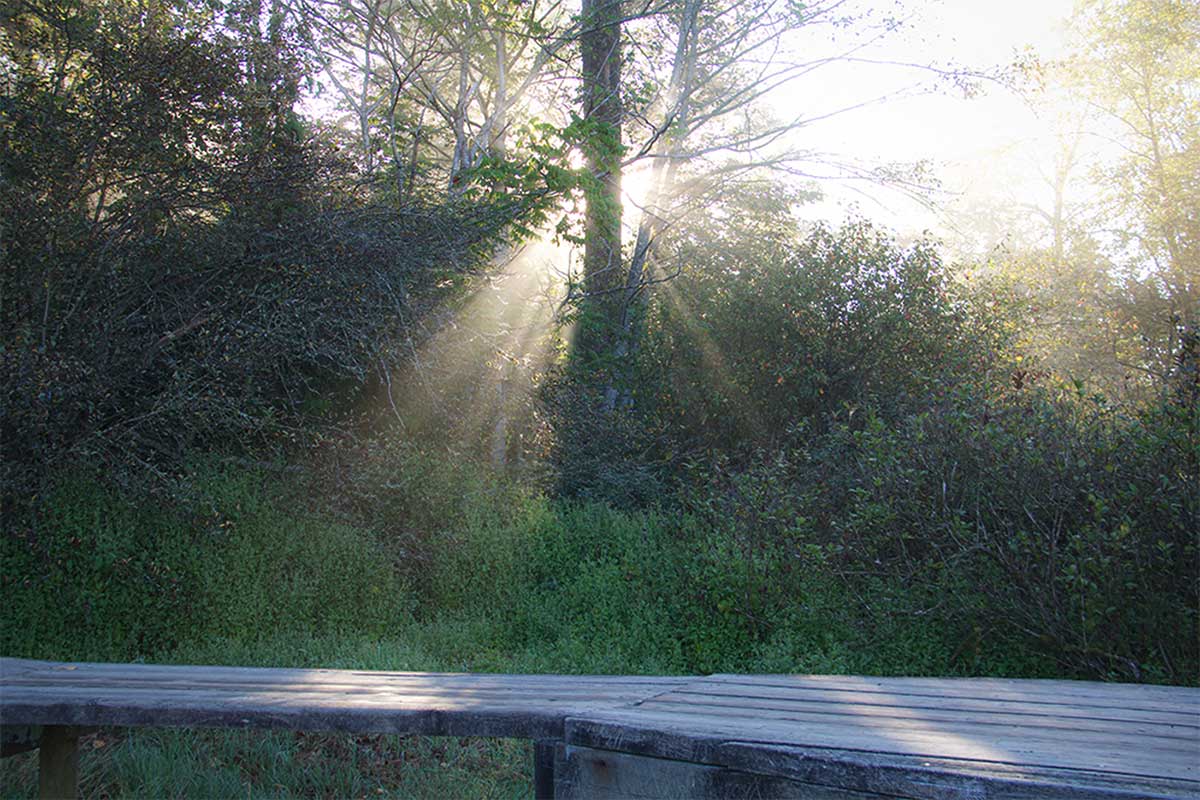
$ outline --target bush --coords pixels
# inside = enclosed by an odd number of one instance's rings
[[[854,424],[843,422],[788,452],[731,472],[709,470],[709,490],[695,490],[686,503],[707,519],[727,520],[735,540],[764,540],[763,550],[783,543],[797,555],[807,549],[821,553],[865,611],[921,619],[955,642],[955,661],[967,664],[1008,648],[1020,675],[1047,657],[1057,662],[1059,671],[1075,676],[1178,682],[1193,682],[1200,671],[1196,633],[1200,587],[1195,534],[1199,510],[1194,468],[1195,411],[1169,404],[1134,416],[1073,391],[1026,386],[999,396],[962,387],[928,410],[891,423],[869,411]]]
[[[5,15],[5,56],[11,55],[0,140],[0,199],[3,252],[0,367],[5,381],[0,426],[6,454],[0,466],[0,502],[13,513],[47,476],[80,461],[103,462],[109,469],[174,475],[191,451],[288,443],[308,432],[323,394],[360,389],[398,369],[428,312],[486,260],[491,244],[512,215],[484,205],[375,207],[354,186],[352,169],[291,110],[298,98],[299,55],[283,33],[271,48],[247,44],[215,15],[159,4],[152,16],[119,2],[66,0],[51,7],[26,4]]]
[[[555,473],[555,494],[560,497],[593,502],[605,502],[621,508],[651,507],[662,496],[668,485],[671,470],[670,441],[653,410],[640,407],[606,411],[603,400],[587,377],[568,371],[551,374],[541,387],[541,398],[547,426],[553,432],[549,458]]]
[[[711,450],[742,456],[756,449],[782,447],[855,408],[872,410],[890,420],[920,409],[946,388],[985,372],[994,361],[1010,331],[1001,315],[988,312],[955,282],[939,258],[933,242],[921,241],[906,247],[864,222],[855,222],[836,230],[821,227],[779,243],[757,260],[744,259],[742,251],[721,246],[684,245],[678,257],[687,260],[691,269],[666,288],[650,310],[647,338],[642,348],[643,403],[658,416],[676,454]]]
[[[299,514],[285,510],[291,507],[286,498],[263,487],[263,475],[250,474],[206,479],[206,496],[213,510],[200,535],[208,540],[197,550],[196,571],[206,605],[203,634],[239,641],[289,631],[299,635],[319,635],[329,632],[381,634],[405,624],[410,612],[410,595],[388,553],[372,531],[334,522],[308,510]]]
[[[202,626],[191,531],[183,519],[168,511],[134,506],[100,484],[94,474],[81,473],[62,478],[41,501],[46,510],[36,527],[8,531],[0,540],[0,591],[6,612],[0,620],[0,651],[9,656],[119,660],[144,657],[198,633]]]
[[[471,561],[498,570],[497,562],[513,550],[503,539],[515,523],[540,508],[532,491],[465,454],[437,454],[408,440],[402,431],[386,429],[358,440],[356,449],[337,448],[336,455],[341,473],[337,486],[315,487],[349,524],[374,529],[395,555],[399,569],[422,601],[420,610],[458,607],[479,592],[490,593],[488,586],[480,586]]]
[[[549,501],[531,496],[503,521],[484,525],[467,521],[433,539],[446,545],[431,561],[439,600],[428,605],[432,618],[470,638],[471,664],[487,653],[514,653],[523,668],[556,671],[703,673],[763,669],[794,670],[804,666],[873,673],[966,671],[951,658],[956,644],[952,630],[930,627],[927,621],[898,622],[881,612],[860,609],[833,576],[824,548],[812,544],[803,522],[782,539],[763,534],[747,514],[735,520],[713,505],[694,514],[665,511],[617,509],[598,502]],[[905,586],[889,585],[896,607],[915,600]],[[896,631],[895,640],[873,638],[880,629]],[[481,630],[470,621],[482,619],[497,620]],[[784,514],[776,515],[781,527],[796,524]],[[738,481],[752,483],[755,476],[743,472]]]

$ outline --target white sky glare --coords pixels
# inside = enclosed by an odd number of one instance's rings
[[[1049,128],[1018,95],[998,85],[984,85],[982,93],[969,99],[949,84],[937,92],[910,93],[821,122],[799,132],[798,144],[814,151],[835,153],[870,164],[928,161],[949,196],[978,187],[966,185],[984,180],[998,154],[1019,145],[1028,149],[1047,137]],[[872,59],[986,70],[1010,64],[1027,49],[1047,60],[1061,55],[1064,49],[1064,23],[1072,11],[1072,0],[929,0],[904,6],[905,26],[869,51]],[[816,72],[817,78],[790,86],[774,101],[781,115],[805,108],[828,109],[851,104],[921,82],[928,86],[932,76],[894,66],[847,64]],[[897,193],[866,184],[854,186],[825,185],[826,201],[801,210],[805,217],[841,220],[853,206],[864,215],[905,233],[938,228],[939,216]],[[1017,177],[1033,181],[1033,166],[1028,164],[1030,175]]]

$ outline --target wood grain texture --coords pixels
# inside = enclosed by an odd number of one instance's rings
[[[697,798],[720,798],[726,800],[885,800],[885,796],[799,782],[776,776],[751,773],[719,767],[581,747],[567,746],[560,754],[554,795],[556,800],[693,800]]]
[[[295,730],[558,739],[566,715],[624,706],[684,684],[688,678],[625,676],[550,676],[382,672],[152,665],[74,664],[0,658],[0,719],[6,724],[232,727],[282,728]]]
[[[1200,691],[1187,687],[1102,683],[1079,681],[955,678],[880,678],[845,676],[764,676],[714,675],[703,679],[705,692],[727,691],[732,692],[782,690],[790,694],[848,692],[864,697],[869,695],[922,698],[929,703],[952,700],[1018,701],[1032,704],[1104,709],[1129,708],[1157,711],[1179,711],[1195,715],[1200,714]]]
[[[957,714],[1012,714],[1052,720],[1128,721],[1200,726],[1200,712],[1189,709],[1187,702],[1180,702],[1165,708],[1145,709],[1132,704],[1131,700],[1121,705],[1119,689],[1105,706],[1000,698],[981,698],[840,690],[813,691],[778,687],[740,686],[732,687],[706,680],[695,686],[689,684],[666,695],[661,699],[710,704],[733,704],[745,707],[800,707],[833,709],[848,704],[858,706],[924,710]]]
[[[347,684],[373,686],[389,685],[476,686],[521,686],[534,687],[557,686],[619,686],[633,689],[677,686],[695,678],[688,677],[588,675],[516,675],[481,673],[404,672],[316,669],[101,663],[72,663],[9,658],[0,658],[0,682],[11,683],[53,682],[58,685],[99,679],[111,685],[115,682],[150,682],[162,686],[173,682],[188,685],[198,682],[267,684],[277,686]]]
[[[707,677],[509,675],[63,663],[0,659],[0,721],[3,725],[256,727],[320,731],[530,738],[761,775],[853,793],[925,798],[968,797],[1056,798],[1099,797],[1200,798],[1200,689],[1055,681],[766,675]]]
[[[863,678],[847,676],[715,676],[689,682],[684,688],[667,691],[637,704],[639,722],[764,742],[1046,768],[1084,770],[1200,782],[1200,689],[1081,682],[968,679]],[[606,712],[592,719],[615,719]]]
[[[715,674],[703,678],[708,683],[744,685],[779,685],[791,688],[802,686],[829,688],[846,688],[858,691],[866,691],[873,687],[880,691],[893,692],[925,692],[938,695],[978,695],[982,693],[1018,694],[1024,697],[1042,697],[1053,700],[1069,697],[1108,697],[1113,687],[1119,687],[1122,697],[1137,697],[1175,702],[1182,699],[1194,706],[1200,705],[1200,700],[1192,689],[1187,687],[1140,684],[1120,684],[1070,680],[1045,679],[965,678],[882,677],[825,675],[760,674]]]
[[[660,730],[675,736],[706,735],[741,741],[797,745],[929,757],[941,757],[977,762],[1102,771],[1142,776],[1187,779],[1200,782],[1200,743],[1151,741],[1141,737],[1083,737],[1069,734],[1035,737],[1021,729],[1010,732],[985,730],[967,723],[949,728],[936,722],[911,721],[901,725],[892,720],[832,721],[827,719],[809,722],[755,716],[657,711],[642,707],[632,711],[599,711],[586,717],[588,721],[605,723],[611,726]]]
[[[1060,744],[1065,737],[1075,743],[1102,746],[1116,742],[1122,744],[1135,737],[1155,739],[1159,748],[1195,751],[1200,729],[1194,724],[1161,721],[1151,722],[1112,719],[1060,718],[977,710],[966,713],[939,709],[883,707],[847,702],[839,704],[807,704],[782,701],[767,702],[721,698],[717,702],[696,693],[685,697],[670,693],[638,706],[643,710],[673,714],[686,714],[718,719],[778,720],[836,728],[905,732],[926,735],[964,734],[976,738],[997,741],[1019,737],[1031,742],[1048,740]]]
[[[564,735],[569,744],[714,765],[869,793],[918,798],[966,797],[1047,798],[1117,797],[1200,798],[1200,691],[1191,688],[1047,681],[724,675],[699,679],[638,702],[633,709],[604,711],[568,721]]]
[[[720,766],[756,774],[775,776],[872,795],[930,800],[1098,800],[1195,800],[1200,797],[1200,785],[1193,781],[1124,775],[1073,768],[1064,769],[980,762],[958,759],[908,756],[876,751],[864,751],[740,740],[725,735],[693,730],[673,730],[660,724],[637,725],[568,719],[563,736],[570,745],[647,755],[663,759]]]

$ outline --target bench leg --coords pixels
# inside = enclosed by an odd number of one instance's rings
[[[78,796],[78,745],[79,729],[66,726],[45,726],[42,732],[39,756],[39,799],[44,800],[75,800]]]
[[[534,742],[534,794],[535,800],[554,800],[555,790],[555,762],[557,742],[552,740],[540,740]]]

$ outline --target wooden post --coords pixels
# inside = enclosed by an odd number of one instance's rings
[[[554,800],[555,794],[555,762],[557,742],[552,740],[539,740],[534,742],[534,794],[535,800]]]
[[[65,726],[47,726],[43,728],[39,757],[39,799],[44,800],[75,800],[78,796],[78,752],[77,748],[79,733],[77,728]]]

